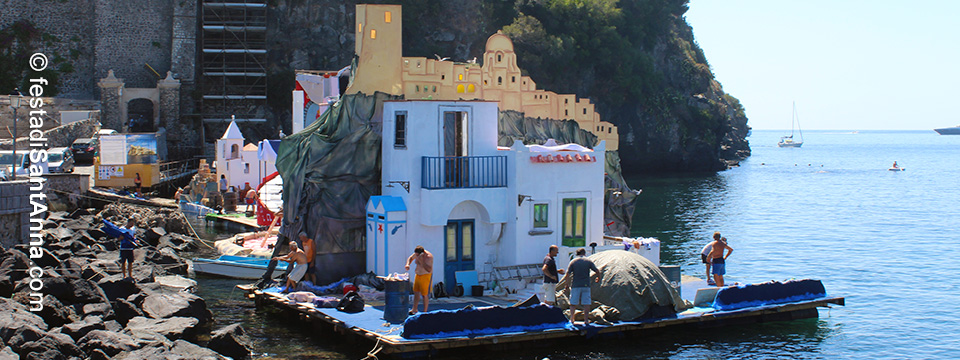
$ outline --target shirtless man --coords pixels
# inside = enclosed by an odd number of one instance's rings
[[[313,239],[309,238],[305,232],[301,232],[299,235],[300,240],[303,247],[303,250],[306,255],[308,267],[306,272],[305,279],[315,284],[316,284],[315,262],[316,254],[316,247],[315,243]]]
[[[408,313],[411,315],[416,314],[418,310],[418,297],[423,297],[423,311],[428,312],[429,293],[431,288],[433,264],[434,257],[430,252],[425,250],[422,246],[418,245],[415,249],[413,254],[408,258],[405,266],[405,270],[409,271],[411,263],[415,261],[417,266],[415,272],[416,276],[414,282],[413,291],[414,295],[413,300],[413,309]]]
[[[303,277],[307,270],[308,264],[307,254],[298,248],[296,242],[291,240],[289,244],[291,250],[288,255],[272,258],[272,260],[282,261],[286,261],[289,263],[294,263],[295,265],[288,277],[286,283],[287,288],[286,291],[292,291],[296,285]]]
[[[727,243],[727,239],[724,237],[721,238],[710,243],[712,249],[708,257],[708,261],[710,261],[715,282],[718,287],[724,287],[725,261],[732,253],[733,249]],[[724,250],[729,250],[725,256],[724,254]]]

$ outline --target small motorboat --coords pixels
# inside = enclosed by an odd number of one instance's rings
[[[905,168],[897,167],[892,167],[887,170],[891,171],[905,171]]]
[[[215,259],[210,259],[198,258],[193,260],[193,266],[196,273],[241,279],[257,279],[261,278],[269,265],[270,259],[239,256],[223,255]],[[274,275],[282,275],[286,270],[288,262],[279,261],[275,269]]]

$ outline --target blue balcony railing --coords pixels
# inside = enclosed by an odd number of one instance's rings
[[[465,156],[463,157],[422,157],[422,188],[429,189],[474,188],[507,187],[507,156]]]

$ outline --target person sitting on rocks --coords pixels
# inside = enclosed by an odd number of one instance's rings
[[[295,241],[290,240],[289,245],[291,250],[290,253],[284,256],[271,258],[274,260],[281,261],[285,261],[292,264],[295,264],[294,268],[288,276],[286,282],[286,288],[283,292],[291,291],[295,288],[297,284],[304,276],[307,270],[308,264],[308,260],[305,252],[299,249]]]

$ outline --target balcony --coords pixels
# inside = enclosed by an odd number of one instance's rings
[[[507,187],[507,156],[463,156],[461,157],[422,157],[422,188],[429,189],[492,188]]]

